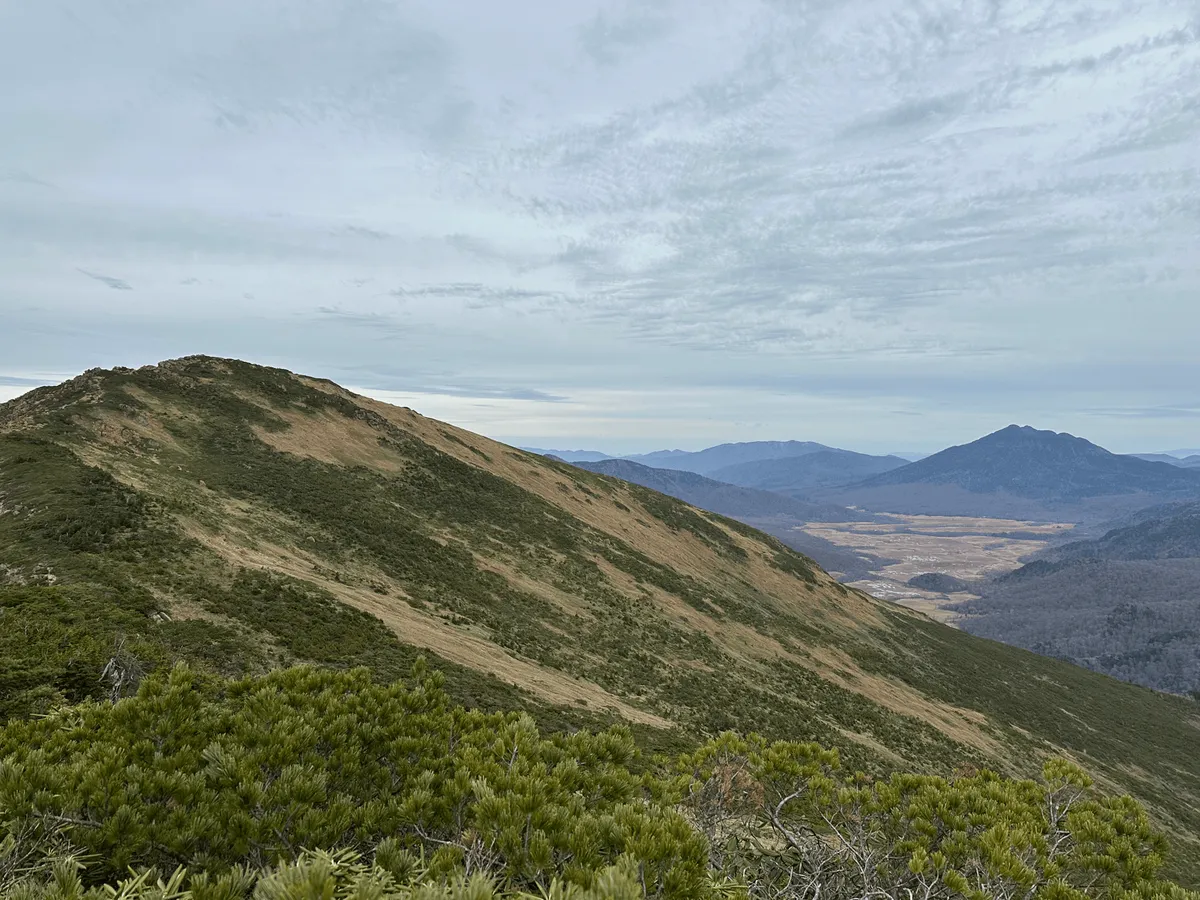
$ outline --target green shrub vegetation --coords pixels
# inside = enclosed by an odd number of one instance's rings
[[[108,729],[151,700],[135,695],[142,680],[161,693],[175,664],[187,663],[188,696],[211,716],[236,717],[235,698],[288,692],[295,666],[318,666],[374,696],[410,671],[420,655],[401,632],[338,599],[350,588],[381,604],[407,605],[541,667],[547,681],[558,672],[593,683],[673,727],[628,726],[635,750],[618,767],[645,780],[623,803],[654,803],[698,828],[687,802],[663,799],[669,764],[728,731],[836,749],[840,772],[863,773],[876,792],[899,772],[928,786],[969,784],[953,774],[965,765],[1035,784],[1045,757],[1068,753],[1104,784],[1134,795],[1173,843],[1164,871],[1190,887],[1200,887],[1200,737],[1193,700],[1166,696],[946,628],[881,603],[855,621],[838,615],[841,602],[860,611],[871,602],[829,582],[810,560],[747,526],[600,475],[513,451],[465,453],[463,436],[438,425],[442,450],[342,393],[321,390],[285,372],[224,360],[194,358],[136,371],[93,372],[0,406],[0,722],[44,752],[66,744],[153,779],[128,776],[132,802],[179,779],[193,791],[212,770],[207,760],[161,771],[158,746],[129,763],[114,744],[89,743],[82,725],[66,743],[57,729],[70,720]],[[344,834],[322,820],[292,821],[284,869],[268,834],[257,857],[220,849],[230,829],[171,837],[157,818],[136,823],[115,812],[102,828],[45,819],[37,845],[76,854],[84,889],[131,878],[124,866],[155,867],[145,892],[183,865],[186,879],[228,877],[222,866],[252,866],[256,883],[333,879],[311,896],[375,896],[357,880],[376,878],[376,842],[403,836],[423,875],[395,875],[382,894],[478,874],[404,832],[393,812],[323,772],[315,756],[293,761],[354,812]],[[610,738],[617,713],[584,705],[557,706],[484,672],[428,654],[455,703],[490,728],[526,715],[547,742]],[[259,435],[288,431],[283,413],[337,440],[339,423],[373,434],[379,455],[400,466],[335,465],[273,449]],[[590,890],[591,880],[555,862],[532,879],[495,868],[453,889],[464,896],[532,890]],[[758,813],[740,808],[737,857],[779,849],[786,838]],[[715,864],[709,847],[704,892],[767,884],[766,876]],[[586,864],[616,885],[628,876],[629,853],[615,849]],[[286,573],[217,554],[217,544],[268,560],[275,550],[293,560]],[[497,458],[551,489],[539,495],[490,464]],[[751,565],[773,565],[774,595],[757,582]],[[54,864],[68,897],[74,875],[60,853]],[[655,526],[657,547],[636,537],[647,522]],[[65,755],[43,771],[67,779]],[[120,833],[122,841],[104,845],[96,835]],[[710,628],[683,621],[699,611]]]
[[[1166,845],[1133,799],[1095,794],[1084,772],[1064,760],[1050,760],[1040,781],[1004,779],[988,771],[964,771],[951,778],[900,774],[882,780],[841,768],[837,752],[814,745],[724,734],[688,754],[646,762],[627,728],[544,734],[526,714],[473,711],[453,703],[439,678],[418,663],[409,682],[377,683],[368,671],[293,668],[233,681],[179,667],[147,678],[134,696],[116,702],[86,701],[0,728],[0,895],[23,898],[289,898],[489,897],[636,898],[944,898],[948,900],[1047,900],[1195,898],[1159,877]]]

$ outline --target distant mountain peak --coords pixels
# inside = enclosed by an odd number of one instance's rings
[[[1058,432],[1047,429],[1039,429],[1030,425],[1011,424],[979,439],[980,441],[992,439],[1017,437],[1023,439],[1032,439],[1050,441],[1077,441],[1092,444],[1087,440],[1066,432]]]
[[[1059,506],[1102,497],[1149,495],[1178,498],[1200,495],[1200,475],[1195,470],[1111,452],[1083,438],[1067,433],[1039,429],[1026,425],[1011,424],[970,443],[954,446],[921,460],[866,479],[827,499],[842,503],[858,503],[868,508],[949,514],[952,505],[957,514],[989,514],[979,502],[969,500],[970,495],[994,495]]]

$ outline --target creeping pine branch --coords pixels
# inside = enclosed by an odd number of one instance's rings
[[[782,798],[770,813],[771,822],[775,828],[794,850],[801,853],[806,853],[807,849],[798,842],[791,832],[783,823],[781,819],[782,810],[789,803],[798,798],[805,792],[802,788]]]

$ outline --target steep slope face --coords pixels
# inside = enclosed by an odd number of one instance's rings
[[[795,457],[756,461],[723,467],[712,472],[711,477],[719,481],[791,496],[809,496],[815,489],[840,486],[859,481],[909,464],[907,460],[891,456],[881,457],[841,450],[822,450]]]
[[[793,457],[833,449],[825,445],[813,442],[791,441],[760,441],[722,444],[695,452],[676,450],[657,451],[649,454],[633,455],[624,458],[646,466],[692,472],[707,476],[718,469],[733,465],[769,459]]]
[[[898,512],[1035,517],[1056,510],[1062,515],[1103,516],[1165,500],[1200,495],[1200,477],[1195,472],[1167,464],[1114,454],[1079,437],[1013,425],[966,445],[957,446],[826,495],[831,500]]]
[[[871,521],[874,517],[831,504],[818,504],[766,491],[737,486],[685,471],[648,467],[621,458],[596,462],[580,462],[576,465],[589,471],[624,480],[675,497],[695,506],[724,515],[740,518],[762,518],[784,516],[800,522],[811,521],[835,522],[856,521]]]
[[[1151,693],[1059,662],[962,634],[839,585],[805,558],[759,532],[652,491],[520,451],[319,381],[234,361],[195,357],[136,370],[93,371],[55,388],[38,389],[0,408],[0,619],[33,625],[0,629],[0,705],[2,714],[29,714],[59,701],[124,690],[123,678],[182,657],[204,668],[236,674],[302,660],[399,674],[422,649],[447,673],[451,690],[467,702],[529,709],[548,723],[629,720],[650,745],[670,745],[729,728],[836,745],[850,766],[947,771],[967,762],[1027,773],[1045,752],[1067,752],[1105,782],[1134,792],[1179,840],[1185,866],[1200,830],[1200,708],[1186,700]]]

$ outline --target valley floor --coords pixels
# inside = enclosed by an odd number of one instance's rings
[[[868,593],[920,611],[953,626],[960,616],[952,607],[975,596],[965,592],[951,594],[920,590],[906,583],[915,576],[931,572],[943,573],[969,582],[1018,568],[1023,558],[1061,540],[1074,526],[1066,523],[1035,523],[1017,520],[942,516],[890,515],[882,522],[809,523],[794,529],[852,551],[868,561],[870,573],[846,581],[844,573],[833,572],[835,576]]]

